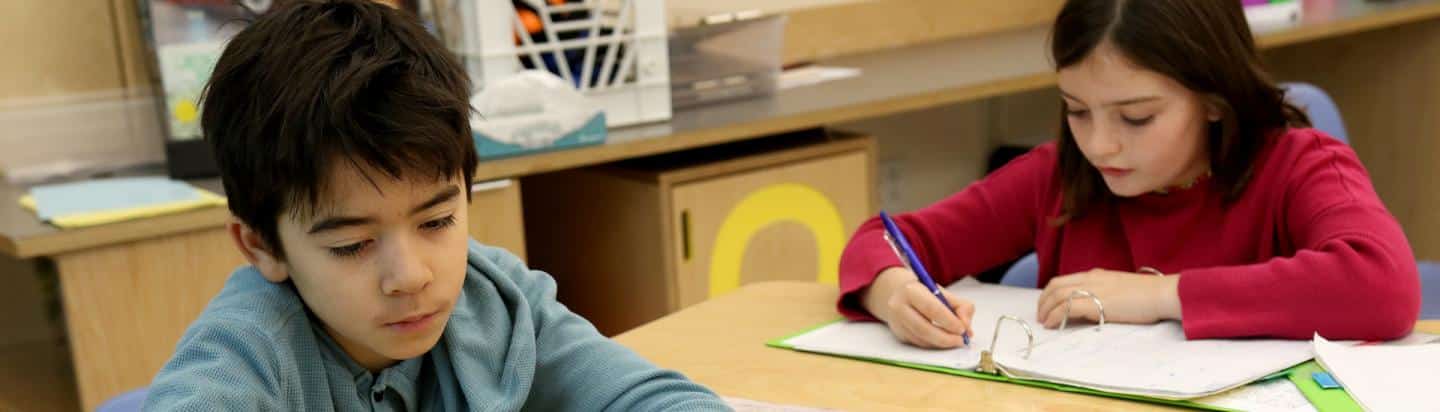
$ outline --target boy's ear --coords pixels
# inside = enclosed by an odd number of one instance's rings
[[[256,230],[244,223],[233,218],[227,225],[227,229],[240,252],[250,264],[257,268],[266,279],[275,283],[285,282],[289,277],[288,266],[278,256]]]

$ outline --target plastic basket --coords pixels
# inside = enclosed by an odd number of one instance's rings
[[[605,112],[606,124],[611,127],[670,119],[671,113],[664,0],[591,0],[566,2],[535,0],[466,0],[454,1],[436,0],[439,32],[449,47],[463,59],[472,80],[478,89],[526,69],[544,69],[562,77]]]

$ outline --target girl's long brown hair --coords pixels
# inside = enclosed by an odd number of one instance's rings
[[[1210,124],[1207,144],[1211,171],[1215,183],[1231,201],[1242,193],[1253,170],[1257,155],[1268,137],[1288,127],[1309,127],[1308,118],[1301,110],[1285,101],[1283,90],[1277,87],[1264,70],[1240,2],[1233,0],[1071,0],[1066,2],[1056,19],[1051,34],[1051,54],[1057,70],[1079,63],[1106,41],[1135,64],[1173,79],[1201,96],[1222,113],[1221,120]],[[1058,146],[1058,170],[1063,192],[1062,210],[1057,223],[1082,216],[1087,206],[1115,198],[1079,149],[1062,110]]]

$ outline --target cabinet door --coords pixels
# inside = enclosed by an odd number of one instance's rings
[[[771,280],[799,280],[835,284],[839,257],[849,236],[870,213],[873,185],[868,157],[865,151],[853,151],[676,185],[671,191],[673,236],[676,253],[677,294],[679,306],[685,307],[725,293],[741,284]]]
[[[499,180],[472,184],[468,218],[468,231],[471,237],[483,244],[507,249],[522,259],[526,259],[524,231],[519,180]]]

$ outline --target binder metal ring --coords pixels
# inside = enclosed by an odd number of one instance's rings
[[[1088,297],[1094,303],[1097,308],[1099,316],[1099,323],[1096,330],[1100,330],[1106,322],[1104,309],[1101,301],[1097,296],[1090,292],[1085,290],[1075,290],[1070,295],[1065,304],[1065,312],[1060,325],[1059,330],[1064,330],[1068,323],[1070,317],[1073,300],[1079,297]]]
[[[1028,339],[1023,359],[1028,359],[1034,346],[1034,332],[1025,320],[1009,315],[1002,315],[997,321],[992,337],[989,349],[981,351],[981,360],[977,369],[982,373],[998,374],[999,372],[993,357],[1001,327],[1005,320],[1010,320],[1019,324],[1025,331]]]

